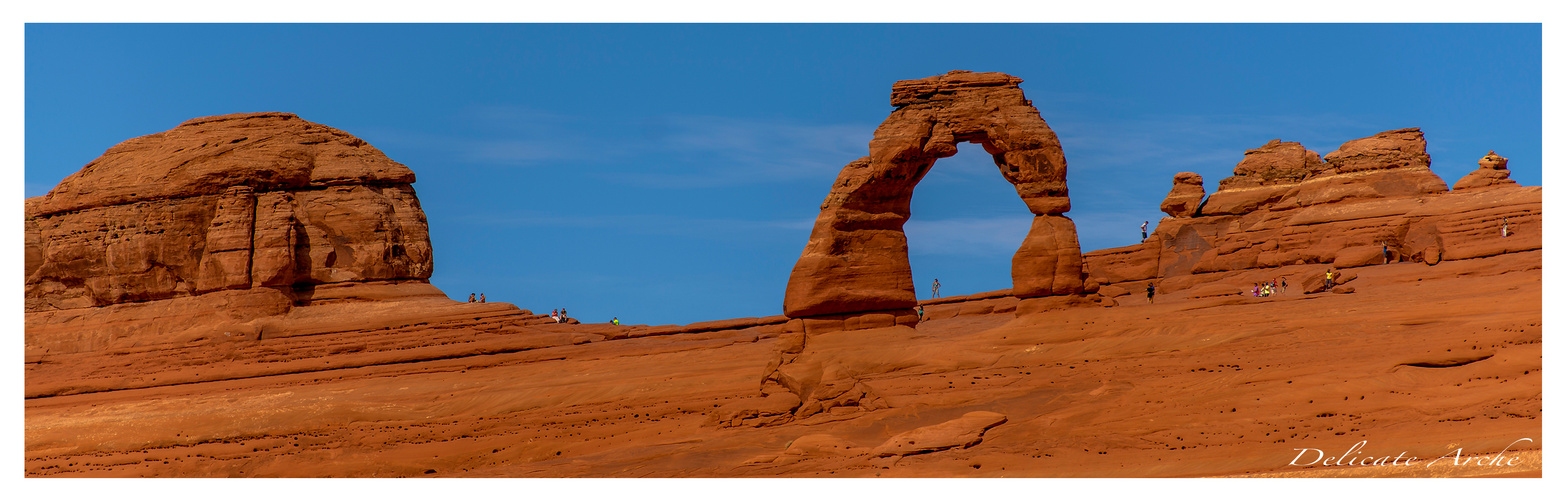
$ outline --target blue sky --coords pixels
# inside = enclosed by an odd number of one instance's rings
[[[1277,137],[1325,154],[1346,141],[1397,128],[1422,127],[1436,172],[1451,185],[1490,149],[1510,158],[1513,178],[1528,186],[1542,183],[1542,44],[1540,24],[379,24],[28,24],[25,29],[25,196],[38,196],[122,140],[170,129],[188,118],[238,112],[285,111],[359,136],[418,173],[416,189],[429,220],[436,261],[432,282],[456,299],[474,291],[539,312],[563,306],[585,321],[664,324],[780,313],[784,286],[828,188],[841,166],[865,154],[871,134],[888,113],[891,84],[957,69],[1006,72],[1024,79],[1023,89],[1061,139],[1068,161],[1072,210],[1084,251],[1136,243],[1141,221],[1159,222],[1159,206],[1176,172],[1197,171],[1211,193],[1248,150]],[[1010,258],[1029,227],[1027,210],[979,147],[964,145],[956,157],[940,160],[915,192],[909,235],[916,290],[939,276],[946,295],[1010,288]]]

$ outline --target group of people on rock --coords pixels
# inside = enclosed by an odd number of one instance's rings
[[[1271,280],[1264,282],[1255,283],[1252,292],[1254,297],[1268,297],[1277,294],[1282,295],[1287,288],[1287,281],[1285,277],[1281,277],[1275,280]]]
[[[552,311],[550,317],[557,323],[564,323],[568,321],[569,317],[565,308],[559,308]],[[486,303],[486,298],[483,293],[473,294],[471,293],[468,299],[468,303]],[[616,325],[620,324],[617,316],[611,320],[612,324]]]

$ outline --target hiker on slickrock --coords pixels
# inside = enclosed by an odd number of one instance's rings
[[[1151,281],[1147,286],[1146,292],[1147,296],[1147,301],[1152,304],[1155,293],[1155,289],[1154,285]]]
[[[478,302],[481,303],[485,303],[486,301],[485,295],[481,292],[478,297]]]
[[[939,297],[939,290],[940,286],[939,279],[935,279],[937,280],[933,280],[932,294],[932,298],[934,299]]]
[[[1141,226],[1142,236],[1142,241],[1146,241],[1148,237],[1147,229],[1148,221],[1144,220]]]
[[[469,297],[467,302],[472,303],[476,302],[475,295],[476,294],[470,293],[470,297]]]

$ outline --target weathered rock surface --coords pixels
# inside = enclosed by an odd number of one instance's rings
[[[909,205],[913,190],[937,159],[954,155],[960,142],[980,143],[1035,216],[1034,229],[1014,260],[1014,278],[1025,277],[1027,282],[1013,289],[1032,294],[1075,293],[1081,289],[1081,269],[1069,269],[1080,254],[1072,221],[1059,216],[1070,208],[1066,184],[1066,161],[1057,138],[1018,86],[1022,79],[1000,73],[954,71],[944,75],[895,83],[890,101],[896,108],[877,130],[870,144],[870,155],[848,164],[840,173],[822,206],[810,238],[790,276],[784,300],[784,315],[796,318],[877,311],[910,310],[917,304],[902,227],[910,216]]]
[[[1328,169],[1301,182],[1298,200],[1300,207],[1353,199],[1417,196],[1447,192],[1447,184],[1429,169],[1430,157],[1425,151],[1427,145],[1422,132],[1416,127],[1383,132],[1370,137],[1350,141],[1323,157]]]
[[[111,326],[92,327],[95,314],[111,325],[115,320],[105,307],[124,304],[163,302],[155,308],[180,317],[182,308],[206,313],[189,315],[194,322],[251,320],[288,311],[291,306],[354,296],[339,290],[327,292],[323,287],[352,284],[407,285],[374,288],[382,300],[390,291],[421,299],[435,298],[440,292],[427,284],[434,266],[426,221],[412,187],[413,172],[353,135],[285,113],[247,113],[192,119],[169,131],[131,139],[113,147],[44,196],[28,200],[26,218],[26,304],[29,345],[100,345],[112,341]],[[213,315],[207,307],[236,300],[252,306]],[[152,331],[194,325],[148,325]],[[86,331],[61,331],[62,324],[73,324]],[[225,297],[201,298],[223,292]]]
[[[412,187],[414,173],[352,135],[284,113],[249,113],[192,119],[169,131],[132,139],[113,147],[37,201],[28,202],[28,227],[38,235],[29,239],[27,253],[37,259],[27,264],[27,311],[89,307],[191,296],[222,290],[371,281],[428,279],[433,268],[427,226]]]
[[[827,335],[808,350],[847,360],[883,405],[839,407],[772,425],[711,426],[711,415],[735,400],[776,400],[775,410],[794,404],[782,393],[755,398],[757,372],[787,340],[772,326],[612,339],[594,332],[606,325],[558,325],[493,303],[411,312],[368,301],[355,311],[257,331],[217,331],[178,342],[28,357],[24,471],[30,477],[427,477],[1184,477],[1250,474],[1463,476],[1541,471],[1542,398],[1541,262],[1536,252],[1416,265],[1356,268],[1355,293],[1299,295],[1304,276],[1274,298],[1143,299],[1138,291],[1120,308],[1087,307],[1022,318],[1007,312],[929,319],[899,338],[851,330]],[[1459,441],[1466,455],[1494,455],[1521,437],[1533,438],[1506,452],[1519,461],[1507,467],[1297,467],[1277,458],[1280,443],[1324,449],[1342,436],[1289,437],[1298,428],[1351,428],[1372,419],[1387,442],[1407,443],[1410,455],[1438,457]],[[978,444],[879,458],[871,449],[979,410],[1008,415],[1008,422],[985,430]],[[1310,265],[1280,273],[1318,272]]]
[[[1215,283],[1196,287],[1187,293],[1187,298],[1202,298],[1228,296],[1236,296],[1243,295],[1242,290],[1237,286],[1221,283]]]
[[[1448,185],[1429,170],[1430,160],[1422,132],[1417,127],[1389,131],[1344,143],[1340,148],[1322,157],[1294,142],[1272,141],[1260,148],[1250,150],[1234,170],[1235,175],[1220,182],[1220,187],[1201,207],[1203,215],[1239,215],[1263,209],[1283,210],[1352,199],[1412,196],[1445,192]]]
[[[1278,277],[1269,270],[1312,264],[1350,268],[1410,261],[1436,262],[1542,249],[1539,227],[1543,213],[1540,188],[1501,184],[1494,188],[1446,192],[1444,182],[1431,171],[1422,133],[1413,128],[1385,132],[1348,142],[1316,163],[1315,154],[1294,143],[1275,141],[1249,152],[1232,177],[1225,180],[1194,217],[1164,218],[1146,242],[1083,254],[1091,277],[1109,285],[1119,284],[1135,290],[1156,279],[1162,294],[1209,283],[1226,282],[1240,287]],[[1506,162],[1488,155],[1481,170]],[[1500,231],[1505,218],[1513,235],[1503,238]]]
[[[1307,177],[1321,173],[1326,168],[1317,153],[1306,149],[1299,142],[1286,142],[1276,139],[1258,148],[1246,151],[1244,159],[1235,167],[1232,177],[1221,180],[1218,189],[1201,208],[1202,213],[1212,215],[1240,214],[1277,202]]]
[[[1071,219],[1060,215],[1039,215],[1034,217],[1030,230],[1012,259],[1013,296],[1021,298],[1076,294],[1084,292],[1085,288],[1080,249],[1075,225]]]
[[[968,412],[959,418],[931,426],[923,427],[894,436],[870,451],[873,455],[882,457],[911,455],[962,447],[970,447],[982,441],[985,431],[1006,422],[1007,416],[998,413],[986,411]]]
[[[1165,199],[1160,205],[1161,211],[1173,217],[1191,217],[1197,214],[1206,193],[1203,186],[1203,179],[1199,174],[1188,172],[1182,172],[1175,175],[1172,182],[1172,188]]]
[[[1457,181],[1453,186],[1454,190],[1483,188],[1494,186],[1518,186],[1517,182],[1509,178],[1510,172],[1507,167],[1508,159],[1491,151],[1479,160],[1479,168]]]

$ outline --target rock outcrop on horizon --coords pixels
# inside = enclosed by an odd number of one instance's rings
[[[1381,132],[1373,136],[1350,141],[1322,157],[1295,142],[1271,141],[1263,146],[1246,152],[1246,156],[1235,168],[1234,175],[1221,181],[1218,190],[1206,200],[1200,210],[1203,215],[1239,215],[1263,209],[1283,210],[1353,199],[1413,196],[1445,192],[1448,185],[1429,170],[1430,158],[1425,152],[1426,142],[1418,127]]]
[[[164,308],[163,317],[251,319],[286,312],[292,305],[344,298],[355,285],[383,298],[400,295],[433,296],[440,294],[426,281],[434,270],[428,228],[413,187],[414,173],[357,137],[286,113],[264,112],[195,118],[167,131],[131,139],[114,146],[42,197],[26,200],[26,312],[42,316],[29,329],[30,343],[74,343],[103,331],[63,333],[69,338],[47,341],[45,324],[57,325],[112,306]]]
[[[1192,172],[1182,172],[1176,174],[1172,180],[1172,188],[1160,206],[1161,211],[1173,217],[1191,217],[1196,216],[1206,194],[1203,185],[1203,180],[1200,175]]]
[[[1390,262],[1419,261],[1433,265],[1444,260],[1466,259],[1540,249],[1541,188],[1495,183],[1505,189],[1478,195],[1474,189],[1447,191],[1445,182],[1429,170],[1430,160],[1420,129],[1406,128],[1350,141],[1317,162],[1316,154],[1295,143],[1276,140],[1250,152],[1193,217],[1165,217],[1147,241],[1135,245],[1087,252],[1084,256],[1092,280],[1138,290],[1153,280],[1162,294],[1227,280],[1238,286],[1299,272],[1274,270],[1305,264],[1351,268]],[[1490,154],[1481,160],[1481,169],[1458,184],[1491,186],[1489,179],[1505,178],[1505,159]],[[1501,236],[1503,218],[1509,220],[1511,236]]]
[[[1426,142],[1419,128],[1407,128],[1382,132],[1373,136],[1349,141],[1322,158],[1327,168],[1301,182],[1297,205],[1303,207],[1346,200],[1426,195],[1447,192],[1447,184],[1430,169],[1430,157],[1426,152]],[[1284,207],[1290,206],[1289,200],[1284,200]]]
[[[1232,176],[1221,180],[1218,189],[1201,207],[1201,213],[1209,215],[1225,215],[1245,213],[1281,200],[1304,179],[1326,169],[1317,153],[1306,149],[1299,142],[1283,142],[1276,139],[1258,148],[1246,151],[1244,159],[1236,165]]]
[[[825,330],[913,323],[916,298],[903,230],[914,188],[938,159],[955,155],[960,142],[980,143],[1035,217],[1031,230],[1013,260],[1014,293],[1021,298],[1080,293],[1082,287],[1081,261],[1074,222],[1061,215],[1070,209],[1066,180],[1067,165],[1058,139],[1018,86],[1022,79],[1005,74],[955,71],[923,79],[899,81],[892,87],[891,104],[896,108],[878,128],[870,144],[870,155],[849,163],[840,173],[825,200],[810,237],[790,276],[784,300],[784,314],[792,318],[819,318]],[[852,319],[867,314],[887,316],[887,321]]]
[[[1476,189],[1497,186],[1517,187],[1518,183],[1510,178],[1510,172],[1507,168],[1508,159],[1497,155],[1494,151],[1490,151],[1478,161],[1479,168],[1454,183],[1453,190]]]

